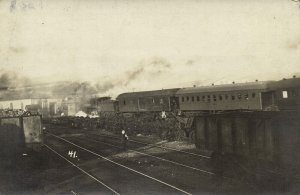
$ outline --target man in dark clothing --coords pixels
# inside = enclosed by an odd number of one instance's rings
[[[127,149],[127,143],[128,137],[125,131],[126,130],[122,130],[122,136],[123,150],[126,151]]]

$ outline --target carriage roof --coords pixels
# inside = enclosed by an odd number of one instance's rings
[[[147,97],[162,96],[174,96],[175,94],[179,89],[180,88],[174,88],[172,89],[166,89],[150,91],[143,91],[139,92],[125,93],[120,94],[116,99],[129,98]]]
[[[269,86],[268,85],[274,81],[256,81],[258,82],[239,83],[231,84],[213,85],[209,86],[191,87],[187,88],[183,88],[177,91],[176,95],[184,94],[203,93],[217,92],[236,91],[255,90],[264,90],[268,89]]]

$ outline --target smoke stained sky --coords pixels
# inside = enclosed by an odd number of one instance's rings
[[[22,76],[30,78],[31,82],[74,81],[86,81],[97,84],[103,93],[115,95],[120,92],[188,86],[195,84],[225,83],[234,80],[238,82],[251,81],[257,79],[261,80],[278,79],[300,73],[300,8],[297,2],[286,0],[246,1],[230,0],[225,2],[220,0],[205,1],[197,0],[182,1],[178,0],[147,1],[123,0],[110,1],[82,0],[10,0],[1,0],[0,5],[0,71],[13,71]]]

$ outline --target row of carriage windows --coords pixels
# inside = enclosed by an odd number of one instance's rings
[[[190,102],[188,101],[196,102],[194,101],[201,102],[199,101],[206,102],[215,101],[220,100],[218,101],[229,100],[249,100],[250,96],[252,98],[255,98],[256,97],[256,93],[253,93],[250,95],[248,93],[242,94],[241,93],[234,95],[235,94],[231,95],[226,94],[224,95],[212,95],[194,96],[189,96],[183,97],[181,98],[181,102],[186,102],[184,101]],[[300,91],[296,91],[292,90],[290,91],[282,91],[282,98],[289,98],[289,96],[296,97],[300,94]],[[159,103],[162,104],[164,103],[163,99],[159,99]],[[153,97],[152,102],[154,105],[156,102]],[[123,105],[126,105],[126,101],[124,99],[123,101]],[[11,107],[12,109],[12,105],[11,103]],[[22,106],[23,108],[23,105]]]
[[[282,98],[286,99],[287,98],[292,97],[296,97],[300,96],[300,90],[284,90],[286,91],[282,91]]]
[[[193,102],[197,101],[198,102],[202,101],[203,102],[217,101],[230,100],[240,100],[245,99],[243,100],[248,100],[250,97],[248,93],[244,94],[230,95],[227,94],[223,95],[211,95],[195,96],[191,96],[181,97],[181,102],[187,101],[188,103],[189,101]],[[252,93],[251,96],[253,98],[257,97],[256,96],[256,93]]]
[[[162,99],[157,99],[156,102],[154,98],[152,98],[152,104],[156,104],[158,102],[160,104],[164,104],[164,100],[161,98]],[[126,105],[126,101],[124,99],[123,101],[123,105]],[[133,99],[132,101],[131,99],[130,104],[134,104]]]

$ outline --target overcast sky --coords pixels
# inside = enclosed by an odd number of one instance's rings
[[[207,0],[189,0],[135,0],[131,1],[117,0],[15,0],[8,1],[2,0],[0,4],[0,72],[14,71],[23,76],[28,77],[34,82],[69,81],[87,81],[101,85],[105,94],[114,94],[120,92],[190,86],[194,84],[203,85],[213,83],[225,83],[233,81],[240,82],[259,80],[279,79],[300,73],[300,8],[299,3],[289,0],[244,1],[240,0],[219,1]]]

